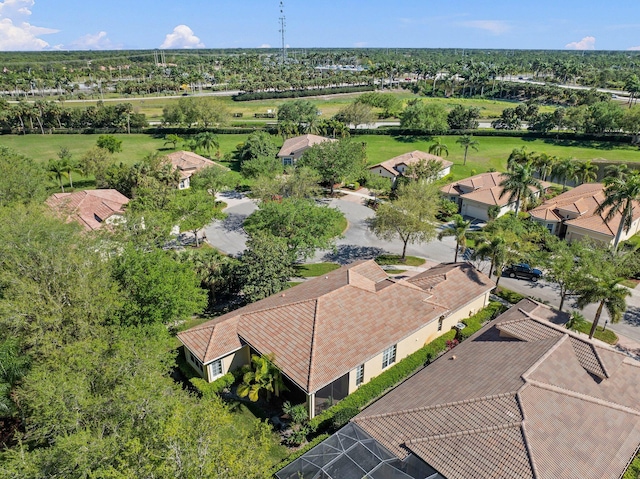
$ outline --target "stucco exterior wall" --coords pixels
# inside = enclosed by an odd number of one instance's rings
[[[376,167],[374,168],[370,168],[371,172],[385,178],[387,178],[394,182],[395,179],[397,177],[384,168],[380,167]]]

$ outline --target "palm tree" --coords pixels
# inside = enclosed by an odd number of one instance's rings
[[[501,199],[505,194],[509,194],[508,202],[516,201],[515,208],[515,214],[517,218],[521,202],[523,202],[526,208],[526,201],[529,199],[535,202],[536,196],[536,192],[541,192],[543,189],[541,182],[533,176],[532,167],[527,164],[523,165],[519,164],[515,164],[512,170],[502,174],[502,180],[499,186],[503,188],[499,196]]]
[[[204,132],[196,135],[195,138],[197,147],[208,153],[210,155],[211,150],[215,148],[219,152],[220,144],[217,135],[211,132]]]
[[[634,203],[640,200],[640,173],[634,172],[628,175],[626,179],[614,178],[607,178],[605,181],[605,199],[598,207],[596,211],[598,214],[606,212],[604,220],[607,224],[619,213],[622,215],[619,224],[614,241],[613,247],[616,251],[624,230],[629,231],[633,220]]]
[[[279,370],[273,363],[273,355],[262,356],[252,355],[251,360],[253,370],[246,373],[243,377],[243,382],[237,387],[237,392],[240,397],[244,397],[248,396],[250,400],[254,402],[258,400],[260,392],[264,390],[266,393],[266,399],[269,401],[273,392],[278,398],[281,391],[285,391],[286,387],[282,379],[282,376]]]
[[[525,146],[520,148],[514,148],[510,154],[507,160],[507,168],[512,171],[515,165],[521,165],[532,164],[534,157],[532,152],[527,152]]]
[[[576,160],[573,158],[563,158],[557,162],[553,170],[553,176],[558,178],[562,180],[563,192],[567,190],[566,185],[567,181],[576,179]]]
[[[628,165],[624,163],[618,164],[610,164],[604,168],[604,174],[605,178],[618,178],[624,180],[629,173],[629,169]]]
[[[613,279],[595,279],[587,281],[585,285],[578,291],[577,306],[581,309],[589,304],[599,302],[598,308],[588,337],[592,339],[595,332],[603,309],[606,308],[612,323],[617,323],[622,317],[627,306],[625,298],[632,294],[627,288],[619,285],[621,278],[615,278]]]
[[[182,141],[182,138],[176,134],[169,134],[165,136],[165,140],[164,145],[171,144],[175,150],[178,142]]]
[[[452,217],[454,223],[447,225],[446,229],[442,230],[438,235],[438,240],[442,241],[443,237],[452,236],[456,239],[456,244],[454,260],[457,264],[458,253],[461,248],[463,253],[466,248],[467,235],[472,221],[467,221],[459,214],[457,214]]]
[[[471,147],[473,150],[478,151],[478,147],[479,143],[478,141],[473,139],[471,135],[464,135],[459,138],[455,141],[464,149],[464,155],[463,166],[466,165],[468,149]]]
[[[503,266],[507,256],[507,242],[503,235],[499,234],[496,234],[489,237],[480,238],[480,242],[474,253],[474,258],[484,259],[489,258],[491,262],[490,266],[489,275],[495,274],[497,276],[496,287],[498,286],[501,276]]]
[[[436,138],[433,144],[429,146],[428,152],[437,156],[442,156],[443,152],[445,157],[448,156],[448,148],[446,144],[442,143],[440,138]]]
[[[70,157],[68,157],[60,160],[61,167],[66,174],[69,180],[70,186],[73,189],[72,173],[82,174],[82,168],[80,162]]]
[[[64,194],[64,187],[61,179],[65,176],[66,170],[66,166],[63,160],[50,159],[47,165],[47,171],[50,177],[54,178],[58,181],[62,191]]]
[[[598,167],[597,165],[592,164],[590,160],[578,162],[577,161],[576,166],[575,175],[581,183],[589,183],[594,181],[597,179]]]
[[[533,164],[537,170],[540,177],[542,181],[545,181],[552,171],[555,164],[558,160],[555,156],[550,156],[545,153],[535,155],[533,159]]]

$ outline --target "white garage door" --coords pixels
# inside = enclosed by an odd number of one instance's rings
[[[471,217],[486,221],[488,220],[487,209],[484,207],[477,206],[471,203],[463,202],[461,211],[462,215]]]

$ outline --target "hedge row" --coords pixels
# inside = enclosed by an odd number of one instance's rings
[[[498,287],[494,294],[499,297],[512,304],[515,304],[526,297],[526,296],[511,290],[502,287]]]
[[[203,379],[198,377],[191,378],[190,381],[193,386],[199,391],[203,398],[210,398],[222,392],[225,388],[229,387],[235,382],[235,378],[232,373],[228,373],[210,383]]]
[[[435,358],[446,349],[447,341],[456,338],[456,332],[451,330],[405,358],[361,387],[334,406],[324,411],[309,422],[312,429],[318,431],[337,429],[348,422],[354,416],[359,413],[361,409],[390,389],[411,375],[424,365],[427,361]],[[464,321],[467,326],[464,330],[464,337],[467,337],[480,329],[485,322],[493,318],[503,311],[504,307],[499,303],[491,302],[487,307]]]
[[[278,91],[268,91],[243,93],[232,96],[233,101],[246,101],[270,99],[295,98],[324,95],[329,95],[341,93],[346,93],[363,92],[375,90],[374,85],[363,85],[359,86],[353,86],[313,89]]]

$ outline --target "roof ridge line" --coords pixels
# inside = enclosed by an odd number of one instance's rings
[[[611,408],[637,416],[640,416],[640,410],[636,410],[629,407],[599,398],[549,384],[534,380],[527,380],[527,383],[532,386],[561,394],[588,402]]]
[[[525,448],[531,467],[534,478],[535,479],[539,477],[537,465],[533,455],[526,431],[525,426],[527,424],[527,415],[525,414],[525,410],[522,404],[520,393],[524,388],[528,387],[528,383],[525,383],[516,393],[516,402],[520,410],[522,418],[521,425],[521,431]]]
[[[521,427],[521,421],[515,421],[491,426],[487,426],[482,428],[472,429],[450,433],[435,435],[412,439],[406,442],[406,445],[409,446],[426,442],[457,437],[465,436],[469,435],[508,429],[517,427]]]
[[[315,306],[313,323],[311,335],[311,342],[309,356],[309,367],[307,377],[307,391],[311,390],[310,389],[311,380],[312,366],[314,357],[316,337],[315,333],[317,320],[318,316],[318,312],[320,301],[316,299],[316,306]]]
[[[594,344],[592,343],[587,343],[590,347],[604,373],[606,378],[610,378],[611,376],[604,362],[601,358],[599,353],[596,349]]]
[[[458,401],[443,403],[398,411],[367,416],[360,418],[354,418],[355,422],[372,419],[398,416],[400,415],[433,410],[469,404],[495,399],[499,399],[505,397],[514,396],[518,392],[508,392],[492,395],[484,396]]]
[[[557,342],[552,346],[528,369],[523,373],[521,374],[521,378],[526,381],[528,381],[528,377],[552,354],[568,339],[568,335],[565,334],[559,338]]]

